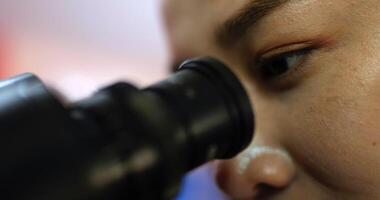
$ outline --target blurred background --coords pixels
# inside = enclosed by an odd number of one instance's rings
[[[140,86],[148,85],[166,77],[169,73],[169,62],[170,56],[166,45],[164,32],[160,15],[160,0],[60,0],[56,1],[46,0],[0,0],[0,79],[25,72],[33,72],[50,85],[56,88],[71,100],[82,98],[90,94],[96,89],[106,84],[120,80],[126,80]],[[217,190],[210,176],[210,168],[206,166],[193,172],[186,177],[178,199],[182,200],[193,199],[223,199],[222,195]]]

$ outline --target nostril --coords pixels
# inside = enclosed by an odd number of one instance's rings
[[[262,184],[258,184],[254,190],[255,191],[257,191],[255,195],[255,198],[262,199],[264,199],[274,195],[280,192],[281,190],[281,188],[277,188],[267,184],[261,183]]]

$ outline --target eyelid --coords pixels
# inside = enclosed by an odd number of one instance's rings
[[[268,50],[263,53],[258,54],[258,61],[265,60],[278,56],[281,56],[282,54],[286,54],[299,51],[302,50],[312,49],[313,48],[313,44],[310,42],[302,42],[304,43],[299,43],[289,44],[283,45],[279,47],[275,47]]]

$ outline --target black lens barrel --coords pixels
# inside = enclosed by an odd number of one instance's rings
[[[207,57],[187,61],[181,65],[177,73],[160,83],[146,89],[154,92],[159,96],[167,103],[169,109],[175,111],[176,118],[189,135],[189,139],[192,144],[192,150],[194,161],[194,165],[196,166],[210,159],[227,159],[234,156],[245,148],[251,140],[253,135],[254,123],[253,114],[250,102],[248,96],[239,80],[224,64],[214,59]]]
[[[254,117],[249,98],[238,78],[222,63],[212,58],[200,58],[185,62],[176,73],[163,81],[141,90],[128,83],[116,83],[99,91],[89,98],[73,103],[64,103],[47,89],[39,79],[32,75],[28,74],[0,82],[0,139],[1,165],[0,182],[8,199],[64,200],[69,199],[134,199],[138,200],[153,199],[167,199],[171,197],[176,186],[186,172],[212,159],[228,159],[242,151],[251,141],[254,130]]]

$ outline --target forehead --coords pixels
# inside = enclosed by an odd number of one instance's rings
[[[274,0],[194,0],[189,1],[171,0],[166,0],[165,9],[165,18],[167,23],[169,38],[173,53],[176,58],[186,58],[194,56],[198,56],[210,52],[216,52],[219,50],[215,44],[217,29],[233,17],[235,20],[237,14],[248,9],[255,2],[277,2]],[[258,30],[262,32],[261,36],[269,34],[273,37],[276,35],[272,32],[281,33],[285,30],[290,31],[302,30],[317,31],[314,29],[326,27],[331,22],[338,21],[343,13],[346,19],[350,18],[354,15],[353,10],[361,10],[352,8],[358,8],[364,1],[346,0],[338,0],[334,1],[324,0],[294,0],[290,1],[282,0],[277,1],[287,2],[277,10],[283,10],[280,12],[274,12],[268,16],[266,16],[257,24],[253,30]],[[367,0],[366,2],[377,2],[377,0]],[[277,34],[276,38],[282,38]],[[350,16],[345,15],[350,12]],[[261,25],[259,29],[258,24]]]
[[[179,54],[181,55],[176,57],[187,57],[187,55],[190,50],[185,50],[191,48],[191,53],[207,49],[209,49],[214,39],[215,29],[230,17],[232,16],[247,3],[251,0],[234,0],[232,3],[231,0],[191,0],[187,1],[177,0],[166,0],[164,6],[164,15],[168,31],[170,42],[173,46],[175,56]],[[190,55],[194,57],[198,55]]]
[[[229,12],[229,10],[232,10],[240,7],[246,3],[250,1],[255,1],[253,0],[233,0],[233,2],[230,1],[232,0],[193,0],[189,1],[175,0],[165,0],[164,3],[166,7],[172,14],[181,15],[193,16],[197,15],[202,14],[203,16],[209,14],[209,15],[217,13],[221,14],[225,14],[224,13],[220,13],[220,11],[224,11]]]

